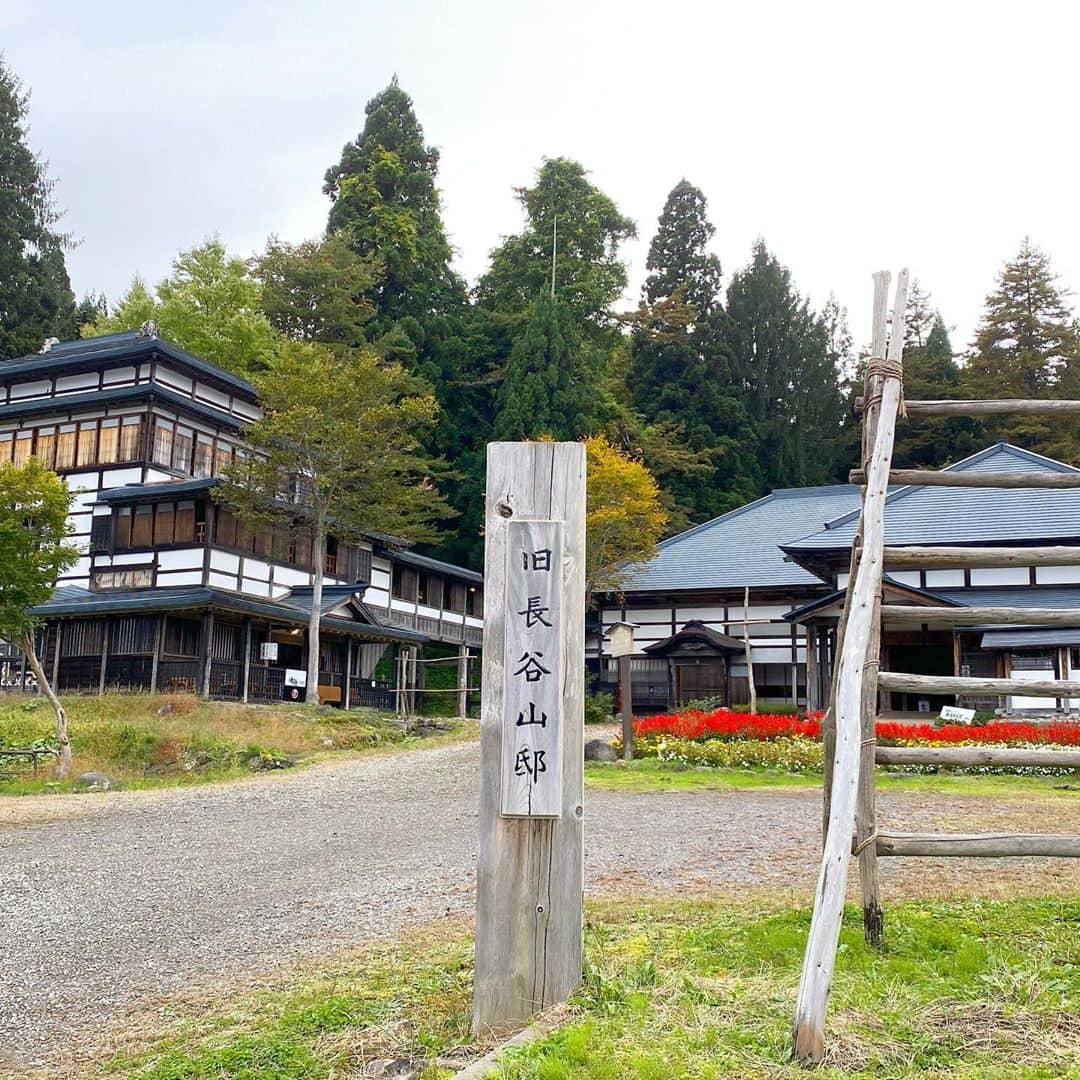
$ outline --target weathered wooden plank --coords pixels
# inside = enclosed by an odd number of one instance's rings
[[[1066,415],[1080,413],[1080,401],[1063,399],[1054,400],[1032,399],[965,400],[955,399],[932,399],[916,400],[906,399],[905,404],[909,416],[979,416],[1008,414],[1023,415]],[[861,411],[864,407],[864,398],[858,398],[855,407]]]
[[[824,1055],[824,1022],[843,910],[851,836],[854,828],[861,753],[861,715],[863,676],[873,624],[877,614],[876,599],[881,590],[884,513],[901,388],[899,377],[885,377],[862,514],[862,555],[851,590],[850,613],[838,667],[836,701],[836,744],[829,823],[816,891],[813,916],[799,985],[793,1028],[794,1056],[803,1061],[820,1062]],[[903,346],[907,277],[906,269],[899,276],[893,310],[893,327],[888,358],[899,363]]]
[[[1080,626],[1080,609],[1058,608],[986,607],[960,607],[897,605],[883,605],[882,616],[891,624],[902,623],[920,625],[924,623],[945,623],[951,625],[988,626],[1002,624],[1026,626]]]
[[[886,547],[884,553],[885,569],[916,568],[995,568],[1019,566],[1080,566],[1080,546],[1012,547],[986,547],[911,546],[907,547]]]
[[[585,460],[581,443],[494,443],[488,446],[485,555],[485,618],[483,656],[476,952],[473,1027],[477,1032],[521,1026],[536,1012],[569,996],[580,984],[582,969],[583,822],[584,564]],[[510,521],[561,520],[563,524],[562,590],[564,622],[560,648],[563,724],[561,813],[553,818],[513,818],[500,815],[502,743],[505,732],[505,664],[516,658],[506,655],[504,598]]]
[[[1023,680],[1012,678],[993,678],[926,675],[882,671],[879,675],[879,685],[883,690],[931,694],[976,694],[1005,696],[1012,695],[1056,697],[1080,697],[1080,680]]]
[[[878,856],[979,857],[1055,857],[1080,858],[1080,836],[1051,834],[930,834],[878,832],[876,843]]]
[[[977,472],[966,470],[951,470],[896,469],[892,472],[890,482],[899,485],[1014,489],[1080,489],[1080,472]],[[862,485],[865,481],[863,470],[857,469],[849,472],[849,483]]]
[[[895,747],[877,746],[875,754],[876,763],[882,765],[909,765],[955,767],[978,767],[1080,768],[1080,750],[1056,749],[1037,749],[1000,746],[926,747]]]

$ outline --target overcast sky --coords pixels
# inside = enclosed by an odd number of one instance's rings
[[[429,141],[439,146],[445,216],[461,272],[474,281],[493,246],[522,220],[511,188],[529,182],[543,155],[577,157],[639,227],[640,240],[625,247],[635,297],[649,240],[667,192],[683,175],[706,192],[726,277],[746,260],[754,237],[762,235],[817,306],[833,291],[848,309],[857,343],[867,339],[872,270],[909,265],[956,329],[954,346],[967,345],[994,276],[1027,233],[1048,251],[1063,281],[1080,287],[1080,217],[1077,213],[1077,66],[1080,7],[1066,3],[839,3],[639,3],[633,0],[520,3],[513,0],[268,0],[264,2],[115,0],[0,0],[0,46],[31,91],[32,145],[49,159],[68,228],[82,243],[68,258],[74,288],[119,297],[136,271],[153,283],[166,272],[174,253],[214,233],[244,256],[262,247],[271,232],[293,241],[319,233],[326,220],[322,173],[363,125],[365,103],[396,73],[414,101]]]

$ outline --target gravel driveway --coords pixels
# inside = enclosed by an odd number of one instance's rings
[[[86,1037],[123,1009],[176,990],[254,973],[281,962],[472,909],[478,745],[470,743],[341,761],[239,783],[168,791],[0,800],[0,1064],[15,1068],[54,1061],[65,1041]],[[782,889],[801,901],[810,895],[815,875],[820,795],[810,788],[639,794],[592,791],[587,796],[587,880],[591,892],[737,891],[761,887]],[[1080,832],[1080,799],[998,802],[891,793],[882,797],[883,819],[904,828],[981,828]],[[1079,868],[1060,859],[1029,865],[1012,859],[980,877],[980,891],[1080,890]],[[886,894],[946,888],[978,869],[976,860],[885,860]]]

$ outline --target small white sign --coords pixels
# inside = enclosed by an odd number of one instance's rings
[[[940,719],[950,722],[958,723],[971,724],[974,719],[976,710],[963,708],[952,706],[943,706],[940,711]]]
[[[306,687],[306,671],[298,669],[285,669],[284,685],[290,687],[295,687],[302,688]]]
[[[504,642],[504,696],[501,809],[503,816],[559,817],[562,809],[562,568],[563,522],[554,521],[517,521],[509,523],[507,538],[506,591]]]
[[[262,642],[260,645],[260,660],[265,661],[276,661],[278,658],[278,642]]]

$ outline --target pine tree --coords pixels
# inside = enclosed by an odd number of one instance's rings
[[[1062,396],[1074,388],[1080,368],[1080,338],[1066,289],[1060,286],[1046,255],[1025,238],[1016,257],[1005,264],[994,291],[988,295],[984,314],[963,374],[963,385],[967,395],[976,398],[1041,398]],[[1061,425],[1040,417],[992,419],[985,427],[992,437],[1008,437],[1029,448],[1073,461],[1080,461],[1080,440],[1072,425]]]
[[[706,201],[699,189],[682,179],[668,195],[648,255],[642,302],[635,319],[627,381],[631,404],[649,423],[666,425],[678,432],[687,447],[700,455],[707,468],[691,468],[679,476],[665,477],[676,503],[692,521],[703,521],[758,495],[762,478],[754,454],[754,437],[741,397],[742,388],[733,382],[731,360],[723,333],[724,317],[719,298],[722,266],[707,248],[715,230],[706,215]]]
[[[430,320],[465,304],[464,284],[451,268],[452,249],[443,225],[437,181],[439,154],[435,147],[427,145],[410,97],[401,89],[395,76],[389,85],[367,103],[365,126],[355,141],[345,144],[339,163],[327,170],[323,189],[333,202],[328,218],[327,233],[344,233],[358,254],[381,263],[382,274],[372,297],[376,313],[371,327],[376,336],[401,330],[421,350]]]
[[[735,367],[735,379],[745,387],[747,409],[757,437],[756,451],[768,488],[820,483],[835,479],[838,467],[838,450],[844,407],[838,381],[838,358],[831,347],[833,334],[827,321],[814,313],[793,287],[790,272],[768,250],[762,239],[754,247],[750,265],[735,275],[727,291],[727,338]]]
[[[72,339],[76,334],[75,303],[63,256],[68,239],[54,229],[60,216],[53,199],[54,182],[47,176],[46,165],[27,145],[28,95],[0,54],[0,359],[38,352],[47,338]]]

